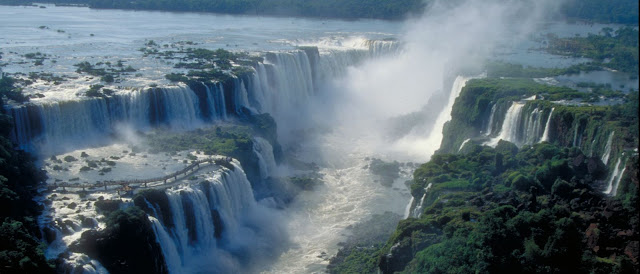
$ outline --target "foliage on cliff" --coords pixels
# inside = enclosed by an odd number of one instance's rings
[[[50,273],[54,271],[44,257],[43,251],[44,247],[39,241],[40,233],[36,221],[41,209],[37,203],[33,201],[33,197],[37,194],[35,189],[39,183],[43,181],[45,177],[44,173],[36,168],[30,155],[22,151],[15,150],[9,138],[12,127],[11,117],[0,113],[0,273]],[[22,95],[14,89],[12,79],[4,76],[0,81],[0,92],[10,98],[15,94]]]
[[[639,10],[638,1],[632,0],[567,0],[562,7],[562,13],[569,18],[604,23],[613,23],[637,25],[639,17]]]
[[[15,87],[15,79],[8,76],[0,77],[0,106],[4,105],[5,97],[20,103],[28,101],[29,99],[28,97],[24,96],[19,88]]]
[[[384,248],[368,254],[379,254],[378,267],[385,273],[478,273],[545,272],[636,273],[640,268],[638,261],[638,154],[632,151],[638,144],[638,92],[626,94],[604,91],[589,93],[538,84],[529,79],[479,79],[468,82],[454,105],[451,121],[446,124],[440,153],[415,171],[411,191],[415,201],[422,201],[421,217],[402,220]],[[477,138],[482,142],[492,107],[497,105],[494,121],[503,120],[506,110],[513,101],[526,102],[522,110],[542,109],[548,113],[554,108],[551,120],[550,141],[520,148],[508,142],[500,141],[495,149],[470,143],[457,155],[458,148],[465,138]],[[611,145],[611,156],[625,158],[622,162],[626,169],[615,197],[603,195],[612,166],[610,160],[608,168],[602,161],[600,155],[613,131],[616,136]],[[552,102],[560,100],[597,101],[596,96],[624,98],[622,104],[603,106],[576,104],[563,105]],[[523,100],[535,95],[536,100]]]
[[[488,78],[470,80],[463,89],[453,106],[451,121],[447,122],[443,130],[444,137],[439,152],[446,153],[455,153],[465,139],[470,138],[482,137],[487,126],[493,106],[496,106],[494,121],[502,121],[511,103],[535,96],[536,100],[526,101],[525,109],[538,108],[548,112],[554,107],[550,133],[550,141],[563,145],[569,145],[573,142],[575,131],[582,132],[580,143],[585,151],[591,152],[592,148],[588,147],[595,139],[594,148],[603,147],[610,132],[615,131],[617,136],[626,136],[624,143],[619,143],[615,151],[619,152],[624,148],[637,146],[637,128],[633,122],[637,120],[638,91],[625,94],[607,89],[595,89],[591,92],[582,92],[564,87],[557,87],[539,84],[530,79],[506,79]],[[588,105],[604,99],[621,99],[623,104],[604,106]],[[564,105],[554,102],[575,100],[575,104]],[[494,129],[499,129],[501,123],[494,123]]]
[[[97,259],[108,270],[112,273],[168,273],[162,254],[161,248],[156,240],[152,225],[144,211],[136,206],[132,206],[124,210],[116,210],[108,215],[106,221],[107,228],[99,231],[93,230],[89,230],[83,233],[81,238],[70,246],[71,251],[82,253]]]
[[[434,273],[453,272],[457,273],[566,272],[638,272],[638,214],[637,182],[626,184],[635,188],[629,203],[606,197],[597,190],[600,180],[606,176],[603,165],[598,158],[585,156],[579,149],[559,147],[544,143],[518,150],[513,144],[502,142],[495,148],[475,146],[465,155],[437,155],[415,171],[412,192],[413,197],[421,197],[427,184],[432,183],[424,201],[421,218],[402,220],[381,254],[379,266],[384,273],[403,271],[407,273]],[[622,179],[629,181],[638,174],[629,174]]]
[[[604,28],[601,35],[590,34],[586,37],[559,38],[553,35],[548,35],[549,41],[548,51],[552,53],[572,56],[577,57],[586,57],[594,60],[594,65],[630,73],[638,75],[638,65],[639,61],[638,52],[639,47],[638,30],[631,27],[625,27],[615,30],[608,28]]]

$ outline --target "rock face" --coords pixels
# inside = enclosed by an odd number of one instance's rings
[[[81,238],[70,246],[70,251],[86,254],[91,257],[96,259],[108,270],[112,273],[169,273],[163,258],[161,249],[155,240],[155,236],[150,222],[143,211],[137,207],[131,207],[124,211],[117,211],[111,214],[107,223],[107,229],[99,231],[94,230],[90,230],[83,233]]]
[[[409,245],[408,241],[404,243],[397,243],[393,245],[389,253],[381,257],[379,264],[380,270],[384,273],[393,273],[398,272],[404,270],[405,266],[413,259],[413,255],[410,244]]]

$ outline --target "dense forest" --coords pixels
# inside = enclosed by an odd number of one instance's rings
[[[520,149],[508,142],[502,142],[495,148],[472,146],[461,155],[438,155],[415,171],[412,191],[420,192],[428,184],[433,184],[426,196],[421,217],[402,221],[386,247],[380,254],[379,265],[385,274],[403,270],[407,273],[441,273],[445,272],[466,273],[512,273],[569,272],[592,273],[638,273],[637,252],[630,251],[634,248],[633,239],[637,239],[637,189],[630,191],[636,194],[625,200],[607,199],[594,189],[595,182],[607,175],[598,159],[585,156],[579,149],[560,147],[544,143]],[[637,157],[626,180],[636,180],[631,186],[637,187]]]
[[[36,1],[36,3],[78,4],[87,5],[92,8],[177,11],[206,12],[237,14],[269,15],[288,16],[319,17],[351,19],[362,18],[389,19],[401,19],[411,16],[421,14],[433,0],[336,0],[315,1],[305,0],[213,0],[209,1],[195,0],[140,0],[136,1],[122,0],[50,0],[46,1]],[[561,14],[569,19],[603,23],[613,23],[638,25],[638,1],[632,0],[568,0],[561,6]],[[0,0],[0,4],[23,5],[33,3],[29,1],[13,0]]]
[[[463,139],[474,131],[473,127],[483,127],[480,117],[487,102],[502,100],[517,100],[535,94],[553,98],[583,97],[589,93],[578,93],[567,88],[550,88],[527,79],[481,79],[470,81],[456,101],[450,122],[446,125],[441,151],[416,170],[411,185],[412,196],[421,203],[414,210],[415,215],[401,221],[383,247],[365,241],[351,244],[330,266],[332,274],[351,269],[379,269],[384,273],[533,273],[568,272],[591,273],[636,273],[640,268],[638,264],[638,158],[636,153],[626,159],[626,168],[615,198],[601,193],[610,170],[597,156],[566,143],[565,139],[573,139],[573,130],[568,130],[567,125],[585,123],[585,131],[596,130],[605,133],[615,130],[622,141],[612,145],[628,149],[638,147],[638,91],[626,95],[626,103],[607,107],[555,106],[555,127],[558,131],[552,143],[544,142],[519,148],[515,144],[501,140],[495,148],[472,143],[458,149]],[[558,136],[559,132],[572,136]],[[543,101],[537,104],[549,104]]]
[[[589,92],[579,92],[570,88],[544,85],[527,78],[552,76],[588,70],[612,69],[638,76],[638,30],[626,26],[617,30],[605,28],[600,35],[564,38],[548,36],[548,51],[555,54],[591,58],[592,62],[563,69],[526,68],[519,65],[498,63],[490,64],[487,79],[471,80],[456,101],[450,122],[446,126],[441,151],[416,169],[409,184],[413,198],[424,197],[416,215],[400,221],[395,229],[374,234],[367,239],[349,241],[329,267],[329,272],[438,273],[507,273],[524,272],[639,273],[638,154],[625,155],[625,171],[617,196],[606,196],[601,190],[612,168],[581,146],[570,145],[574,128],[593,133],[591,144],[601,145],[610,131],[616,131],[615,153],[638,148],[638,92],[623,93],[607,87],[598,87]],[[36,221],[43,207],[33,200],[47,175],[34,164],[32,156],[16,148],[11,141],[12,118],[0,112],[0,273],[53,273],[54,262],[45,260],[41,232]],[[178,11],[316,17],[399,19],[420,14],[427,6],[423,0],[334,0],[322,1],[300,0],[225,0],[213,1],[191,0],[54,0],[49,2],[64,4],[84,4],[93,8]],[[159,152],[169,153],[195,147],[207,154],[224,154],[240,159],[244,164],[255,163],[251,136],[261,136],[273,143],[277,159],[281,157],[273,118],[266,114],[242,117],[243,126],[221,127],[184,133],[165,133],[148,136],[150,144]],[[158,249],[142,206],[112,211],[107,218],[108,229],[100,233],[88,233],[73,248],[97,257],[104,256],[107,268],[122,271],[145,271],[145,261],[138,266],[123,264],[120,258],[144,254],[147,259],[156,256]],[[527,101],[525,108],[554,109],[554,141],[520,146],[501,140],[494,149],[472,141],[467,146],[460,146],[471,135],[484,129],[483,119],[488,115],[490,104],[505,105],[529,96],[545,99]],[[568,18],[593,22],[638,24],[638,2],[634,0],[569,0],[560,11]],[[186,74],[166,74],[166,78],[174,82],[223,81],[230,78],[214,68],[232,68],[227,58],[239,62],[247,57],[220,50],[191,50],[188,57],[211,62],[178,64],[176,68],[190,68]],[[16,85],[16,79],[5,76],[0,79],[0,107],[8,100],[24,102],[29,100]],[[84,61],[76,65],[79,72],[112,80],[131,70],[125,68],[108,70]],[[385,222],[394,225],[399,217],[384,213],[375,221],[357,226],[353,231],[366,231]],[[599,103],[607,99],[620,100],[621,104],[576,106],[555,104],[561,100],[575,100],[584,103]],[[95,84],[85,95],[95,97],[108,96],[110,91]],[[144,243],[124,253],[119,252],[136,240]],[[153,45],[147,45],[145,53],[161,56]],[[25,4],[29,1],[0,0],[0,4]],[[258,171],[247,168],[248,178],[258,177]],[[154,262],[159,272],[165,272],[163,263]],[[96,246],[96,239],[111,239]],[[373,161],[372,167],[385,164]],[[141,195],[158,195],[151,191]],[[203,66],[215,61],[215,66]],[[512,76],[519,79],[499,79]],[[245,60],[250,65],[256,60]]]
[[[639,42],[638,37],[638,30],[630,27],[625,27],[614,30],[611,28],[603,28],[602,35],[590,34],[586,37],[559,38],[553,35],[549,35],[549,44],[548,51],[555,54],[565,55],[577,57],[586,57],[594,60],[591,65],[597,68],[603,67],[630,73],[637,75],[639,62],[638,55]]]
[[[9,138],[12,127],[12,118],[0,112],[0,273],[52,273],[54,268],[44,259],[44,246],[40,241],[40,231],[36,220],[42,209],[33,199],[37,193],[36,189],[46,176],[43,171],[36,167],[30,155],[22,151],[14,150],[14,146]],[[15,88],[13,78],[4,76],[0,80],[0,106],[4,105],[3,98],[24,99],[20,91]]]

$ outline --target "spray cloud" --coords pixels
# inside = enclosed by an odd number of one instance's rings
[[[554,13],[559,3],[553,1],[507,0],[466,0],[462,1],[433,1],[422,17],[409,20],[399,41],[403,46],[401,54],[374,59],[360,66],[350,68],[346,76],[333,82],[332,87],[324,91],[322,103],[314,107],[322,113],[321,117],[351,140],[357,139],[372,152],[400,157],[413,153],[407,160],[427,160],[440,145],[442,128],[433,128],[434,121],[447,103],[452,84],[457,75],[471,71],[479,75],[484,60],[491,56],[495,47],[512,45],[528,37],[543,17]],[[389,119],[417,112],[420,118],[406,132],[392,133],[394,140],[389,140],[389,133],[399,126],[389,127]],[[431,134],[440,134],[440,138],[435,137]]]

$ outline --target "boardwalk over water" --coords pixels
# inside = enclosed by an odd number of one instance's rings
[[[93,184],[82,184],[78,183],[72,184],[66,182],[62,183],[55,183],[48,186],[50,192],[60,188],[65,192],[69,191],[74,192],[88,192],[107,191],[128,192],[132,191],[134,187],[138,188],[143,187],[145,188],[150,187],[166,187],[170,182],[174,183],[178,181],[178,178],[197,171],[204,166],[215,164],[221,166],[229,167],[232,160],[232,158],[223,156],[210,157],[210,158],[193,161],[190,165],[180,170],[165,176],[146,179],[120,180],[114,181],[100,181]],[[162,183],[159,185],[148,186],[153,183]]]

